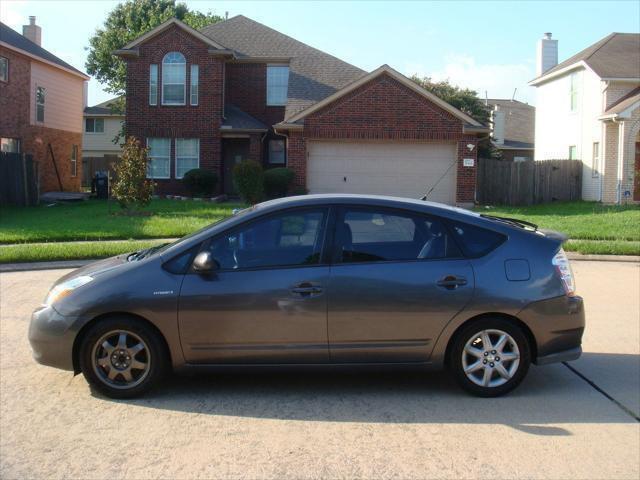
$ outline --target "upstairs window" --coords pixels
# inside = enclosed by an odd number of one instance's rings
[[[575,146],[569,146],[569,160],[576,160],[577,158],[577,147]]]
[[[162,101],[163,105],[184,105],[186,93],[186,61],[184,56],[178,52],[171,52],[164,56],[162,67]]]
[[[571,112],[576,112],[578,109],[579,84],[578,73],[573,73],[570,77],[570,108]]]
[[[150,67],[149,90],[149,105],[153,106],[157,105],[158,89],[158,64],[151,64]]]
[[[9,64],[8,59],[4,57],[0,57],[0,81],[4,82],[8,82],[8,74]]]
[[[44,122],[45,110],[45,101],[46,89],[43,87],[36,87],[36,122]]]
[[[104,118],[85,118],[85,133],[104,133]]]
[[[272,106],[281,106],[286,105],[287,101],[288,88],[289,68],[288,66],[267,66],[267,105]]]
[[[198,99],[199,77],[199,69],[198,65],[191,65],[190,70],[190,105],[194,106],[198,105]]]
[[[170,178],[171,139],[165,138],[150,138],[147,141],[148,150],[147,178]]]

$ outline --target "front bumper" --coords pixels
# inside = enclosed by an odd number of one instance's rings
[[[70,329],[74,319],[62,316],[52,306],[43,306],[32,313],[28,336],[34,358],[38,363],[66,370],[74,370],[73,363],[73,348],[76,332]]]
[[[540,365],[558,362],[575,360],[580,357],[582,351],[581,344],[585,323],[584,303],[582,297],[576,296],[570,297],[562,296],[554,298],[536,302],[529,305],[519,313],[518,317],[528,325],[534,335],[536,343],[536,349],[534,363]]]

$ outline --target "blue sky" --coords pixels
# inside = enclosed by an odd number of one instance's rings
[[[190,8],[231,16],[242,14],[369,71],[385,63],[408,75],[415,73],[437,79],[449,79],[452,83],[475,89],[484,97],[486,91],[489,97],[510,97],[517,87],[516,99],[535,104],[535,90],[525,84],[535,75],[535,44],[544,32],[551,32],[559,41],[559,57],[561,61],[612,32],[640,32],[640,4],[639,0],[621,1],[516,2],[448,1],[434,2],[408,1],[354,1],[350,2],[316,1],[291,1],[285,2],[192,0],[186,2]],[[0,17],[4,23],[19,31],[29,15],[35,15],[43,30],[43,46],[83,71],[88,37],[101,25],[109,12],[119,1],[0,0]],[[91,80],[89,90],[89,104],[95,104],[109,98],[97,81]]]

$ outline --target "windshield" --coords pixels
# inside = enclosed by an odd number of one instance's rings
[[[194,237],[216,225],[218,225],[228,221],[233,218],[246,214],[253,210],[255,206],[240,210],[234,211],[232,216],[223,218],[217,221],[207,225],[191,233],[172,242],[166,243],[136,252],[129,254],[127,258],[128,261],[135,261],[161,253]]]

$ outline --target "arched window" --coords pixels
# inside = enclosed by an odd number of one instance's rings
[[[165,105],[184,105],[186,93],[186,59],[180,52],[170,52],[163,57],[162,68],[162,103]]]

